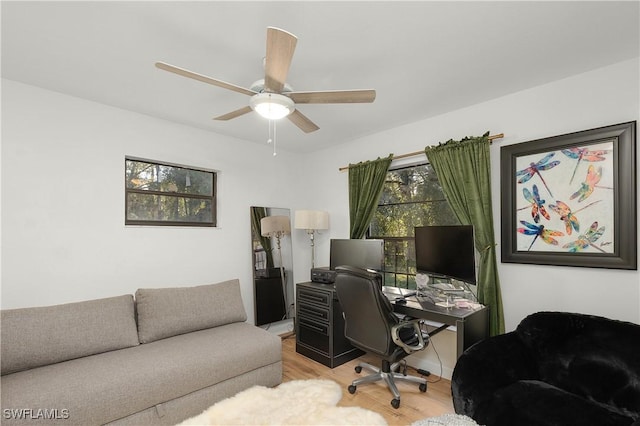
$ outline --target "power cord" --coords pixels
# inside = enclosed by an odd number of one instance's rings
[[[442,361],[435,345],[432,339],[429,338],[430,345],[433,349],[436,354],[439,364],[440,373],[437,380],[430,381],[428,379],[426,383],[436,383],[442,380],[443,368]],[[419,374],[425,377],[429,377],[432,373],[423,369],[409,366]],[[420,324],[421,328],[426,325],[421,321]],[[426,330],[427,334],[428,336],[428,330]]]
[[[442,360],[441,359],[436,347],[433,342],[434,341],[430,339],[431,341],[431,345],[433,349],[436,354],[439,364],[439,366],[440,372],[437,380],[432,381],[428,381],[428,383],[436,383],[442,380],[443,368]],[[420,369],[416,371],[418,371],[420,374],[420,370],[425,371],[421,369]]]

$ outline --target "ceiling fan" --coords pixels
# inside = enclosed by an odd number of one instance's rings
[[[263,116],[271,120],[287,117],[290,121],[307,134],[320,128],[297,109],[296,104],[355,103],[370,103],[374,101],[376,96],[375,90],[344,90],[296,92],[286,82],[289,69],[297,42],[297,37],[290,33],[281,29],[273,27],[267,27],[267,36],[266,55],[264,61],[265,75],[264,80],[259,80],[252,84],[251,88],[245,88],[162,62],[155,63],[157,68],[206,83],[251,96],[249,105],[214,118],[216,120],[229,120],[248,113],[254,110]]]

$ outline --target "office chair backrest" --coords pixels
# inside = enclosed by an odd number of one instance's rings
[[[391,339],[391,327],[399,322],[398,318],[393,314],[393,309],[390,302],[382,292],[382,282],[379,274],[362,269],[348,266],[338,266],[336,270],[336,277],[335,286],[340,304],[345,316],[345,335],[353,345],[363,350],[385,356],[389,355],[396,346]]]

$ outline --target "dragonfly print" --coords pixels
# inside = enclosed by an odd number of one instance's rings
[[[599,257],[603,254],[615,256],[618,249],[617,240],[619,236],[617,221],[622,213],[620,200],[615,198],[621,185],[620,164],[624,165],[627,160],[621,156],[619,137],[613,137],[609,133],[599,138],[549,138],[506,149],[503,157],[504,165],[505,178],[509,186],[505,195],[508,207],[503,210],[508,212],[510,247],[533,262],[545,262],[549,258],[552,263],[567,259],[568,263],[584,263],[587,256],[594,255]],[[597,249],[591,247],[581,248],[577,242],[588,241],[587,237],[598,238],[593,244]],[[587,233],[589,226],[596,221],[599,228]],[[565,246],[572,243],[579,248],[572,250]],[[599,237],[597,231],[602,227],[607,230]],[[546,255],[551,253],[558,253],[558,259]],[[548,253],[537,257],[535,253]]]
[[[604,226],[598,228],[598,223],[596,220],[590,227],[585,234],[579,236],[578,239],[567,244],[563,245],[563,248],[567,248],[569,252],[576,252],[581,251],[589,247],[593,247],[603,253],[606,252],[594,244],[593,243],[599,239],[603,234],[605,230]]]
[[[541,215],[548,220],[550,220],[550,216],[545,207],[544,208],[545,200],[541,200],[539,193],[537,185],[534,184],[532,188],[532,193],[528,188],[523,188],[523,195],[526,200],[531,204],[531,215],[535,223],[539,223]]]
[[[580,228],[578,219],[576,216],[577,213],[601,201],[602,200],[595,201],[580,209],[572,212],[570,207],[565,203],[559,200],[554,204],[548,205],[552,210],[559,215],[561,220],[565,223],[566,231],[567,235],[571,235],[573,229],[578,233]]]
[[[555,154],[555,152],[551,152],[544,157],[538,162],[531,162],[528,167],[525,168],[516,172],[516,177],[521,178],[516,182],[521,183],[528,182],[534,175],[538,175],[545,187],[549,193],[553,198],[553,196],[547,184],[542,176],[541,171],[545,171],[550,169],[561,163],[557,160],[550,162],[549,161]]]
[[[553,245],[558,245],[558,241],[552,237],[564,236],[564,232],[546,229],[544,225],[539,225],[530,223],[526,221],[520,221],[520,223],[525,226],[521,228],[517,228],[517,231],[525,235],[534,235],[533,239],[527,250],[528,252],[539,237],[546,243]]]
[[[581,185],[579,189],[570,196],[571,200],[578,198],[578,202],[584,201],[587,198],[592,194],[597,184],[600,182],[602,174],[602,166],[597,169],[592,165],[590,165],[587,171],[587,175],[584,181]]]
[[[570,158],[577,159],[576,165],[574,169],[569,183],[573,183],[572,182],[575,176],[577,170],[582,160],[589,162],[595,162],[602,161],[606,160],[605,154],[611,152],[611,150],[591,150],[588,148],[581,148],[573,147],[575,148],[564,149],[560,151]]]

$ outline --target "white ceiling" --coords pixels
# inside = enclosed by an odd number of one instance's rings
[[[166,2],[77,2],[2,2],[2,77],[254,142],[265,143],[268,135],[268,123],[254,112],[224,123],[211,118],[247,105],[250,97],[154,68],[155,61],[163,61],[244,87],[263,77],[262,59],[265,53],[267,26],[283,28],[299,37],[288,81],[296,91],[376,88],[378,96],[373,104],[300,105],[300,111],[321,127],[319,131],[306,135],[286,119],[277,124],[278,148],[298,152],[309,152],[607,65],[640,56],[640,12],[638,1],[498,2],[470,1],[290,2]]]

